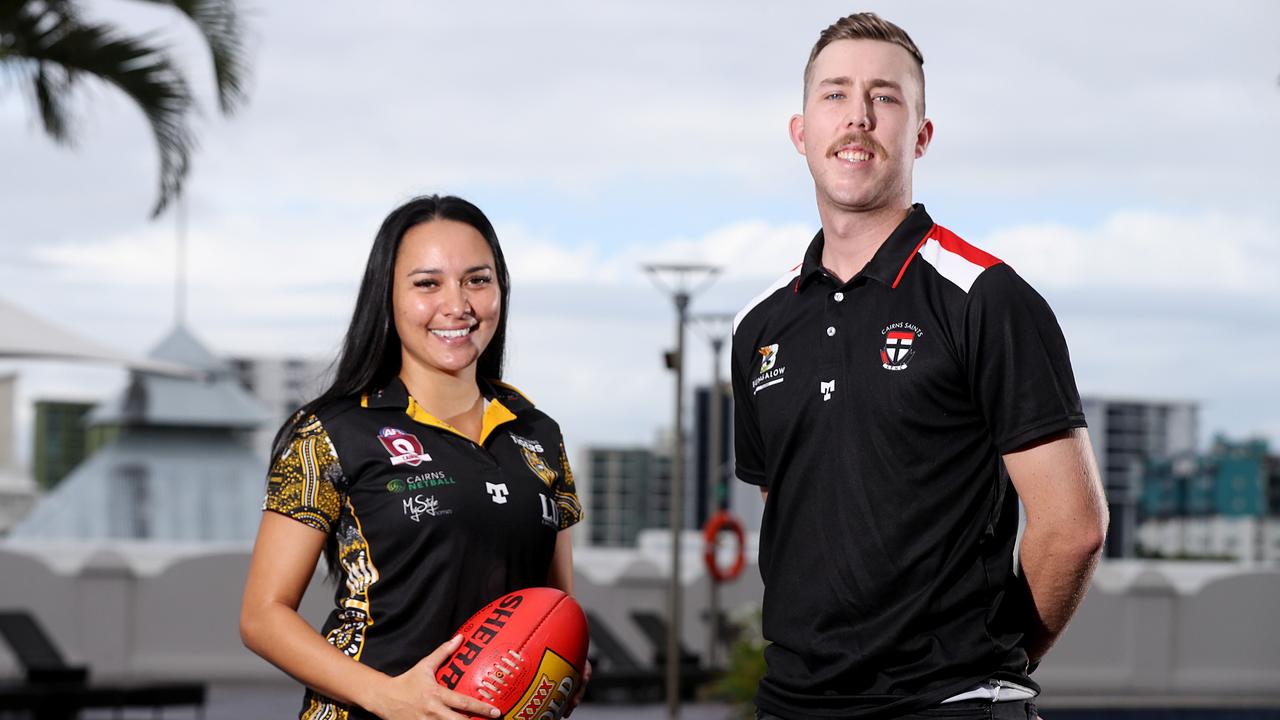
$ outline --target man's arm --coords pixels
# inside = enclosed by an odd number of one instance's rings
[[[1038,662],[1055,642],[1082,600],[1100,556],[1109,520],[1107,507],[1089,437],[1085,429],[1078,428],[1032,443],[1002,457],[1026,512],[1027,522],[1021,544],[1020,563],[1034,602],[1036,625],[1028,634],[1026,648],[1031,662]]]

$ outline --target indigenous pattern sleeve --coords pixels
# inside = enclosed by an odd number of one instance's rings
[[[320,421],[313,415],[304,419],[298,426],[288,446],[270,469],[263,509],[279,513],[326,533],[331,533],[339,516],[343,499],[341,491],[343,474],[334,446]]]
[[[583,516],[582,507],[576,493],[576,488],[563,440],[560,444],[560,463],[562,471],[558,476],[552,488],[555,502],[559,510],[559,529],[563,530],[579,522]]]

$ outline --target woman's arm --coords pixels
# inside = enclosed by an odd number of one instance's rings
[[[438,666],[459,644],[456,636],[401,676],[391,677],[347,657],[312,628],[296,611],[313,574],[326,538],[323,532],[272,511],[263,513],[252,556],[241,607],[240,631],[243,642],[251,650],[314,690],[339,702],[358,705],[387,720],[403,718],[446,718],[462,720],[463,716],[452,709],[483,715],[497,716],[497,709],[437,685],[433,675]]]
[[[547,585],[561,590],[572,597],[573,593],[573,555],[571,529],[567,528],[558,531],[552,561],[548,572]],[[575,694],[564,717],[568,717],[581,702],[592,673],[592,667],[588,659],[583,670],[581,686]]]
[[[552,561],[548,572],[547,585],[561,590],[572,597],[573,593],[573,553],[571,531],[570,527],[558,531]]]

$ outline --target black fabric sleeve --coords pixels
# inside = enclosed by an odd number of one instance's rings
[[[1002,264],[986,269],[975,281],[966,300],[965,322],[966,359],[971,388],[990,428],[995,445],[1001,454],[1012,452],[1034,441],[1070,428],[1085,427],[1085,421],[1065,339],[1055,316],[1044,299],[1009,267]]]
[[[750,370],[749,359],[753,357],[752,348],[739,348],[739,338],[735,333],[731,354],[731,378],[734,401],[734,439],[735,473],[741,480],[751,484],[768,487],[768,480],[765,473],[764,450],[754,403],[747,378]]]

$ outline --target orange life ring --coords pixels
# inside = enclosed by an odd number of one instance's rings
[[[737,579],[745,567],[745,533],[742,525],[728,510],[718,510],[708,521],[704,528],[704,562],[712,579],[717,582],[724,582]],[[725,530],[734,534],[736,542],[736,554],[732,563],[726,568],[720,568],[717,559],[716,547],[719,534]]]

